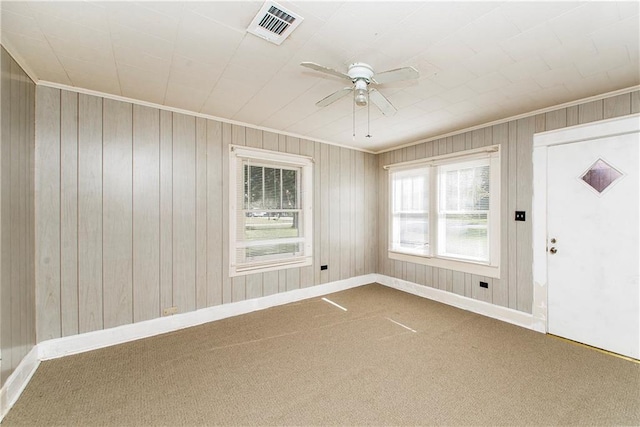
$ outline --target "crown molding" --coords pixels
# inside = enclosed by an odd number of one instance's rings
[[[603,99],[640,90],[640,85],[634,86],[597,95],[544,108],[489,122],[431,137],[426,138],[413,142],[404,144],[374,152],[376,155],[408,147],[414,146],[419,144],[457,135],[492,126],[553,111],[564,108],[575,106],[589,102]]]
[[[375,154],[374,151],[364,149],[356,147],[352,147],[324,140],[314,138],[294,133],[252,124],[235,120],[220,117],[169,106],[154,103],[121,96],[67,85],[43,80],[39,80],[36,85],[75,92],[134,104],[158,109],[217,121],[221,122],[274,133],[301,139],[330,145],[371,154]]]

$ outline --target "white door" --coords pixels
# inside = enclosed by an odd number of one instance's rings
[[[548,332],[563,337],[640,360],[640,294],[639,287],[640,265],[640,211],[639,204],[640,182],[640,136],[637,132],[624,135],[602,137],[595,139],[548,147],[547,170],[547,212]]]

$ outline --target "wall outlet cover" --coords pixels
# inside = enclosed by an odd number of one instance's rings
[[[171,306],[173,307],[168,307],[163,309],[163,316],[168,316],[176,314],[178,311],[178,310],[177,306]]]

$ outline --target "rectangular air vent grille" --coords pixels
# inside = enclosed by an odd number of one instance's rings
[[[267,1],[260,10],[253,20],[247,31],[278,45],[282,43],[289,35],[301,22],[303,18],[296,14],[285,9],[273,1]]]

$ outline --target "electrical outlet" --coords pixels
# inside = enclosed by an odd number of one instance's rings
[[[480,281],[479,284],[480,287],[483,288],[487,288],[489,287],[488,282],[486,282]]]
[[[163,309],[163,316],[168,316],[176,314],[178,311],[178,310],[177,306],[171,306],[173,307],[168,307]]]
[[[323,271],[321,270],[326,270],[328,269],[328,265],[321,265],[320,270]]]
[[[525,211],[515,211],[515,221],[525,221]]]

